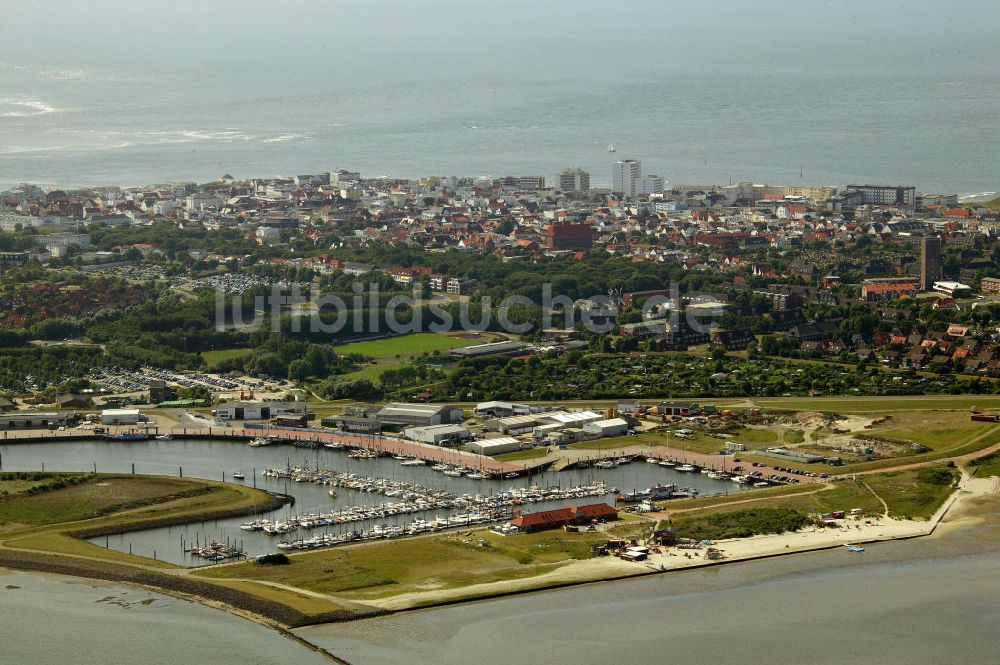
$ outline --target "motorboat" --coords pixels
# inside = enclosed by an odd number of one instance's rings
[[[245,476],[246,475],[241,472],[233,472],[232,475],[233,479],[238,480],[245,480]]]
[[[155,437],[156,440],[167,441],[169,441],[173,439],[172,435],[168,433],[164,433],[166,434],[159,435]]]

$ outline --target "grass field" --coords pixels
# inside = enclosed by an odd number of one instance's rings
[[[467,339],[440,334],[428,333],[417,333],[409,335],[368,341],[354,342],[335,346],[336,352],[342,354],[358,354],[375,358],[394,358],[398,356],[406,357],[446,350],[485,342],[486,340]]]
[[[204,486],[184,480],[163,478],[138,480],[134,478],[96,478],[81,484],[31,495],[23,494],[0,500],[0,523],[13,523],[29,525],[45,525],[97,517],[121,509],[169,499],[194,492],[208,491]]]
[[[1000,476],[1000,452],[995,452],[970,463],[970,469],[974,476],[981,477]]]
[[[236,358],[242,358],[250,355],[252,350],[248,348],[230,348],[228,349],[223,349],[207,351],[203,351],[199,353],[209,367],[216,365],[218,363]]]
[[[669,502],[662,507],[669,513],[691,513],[697,515],[744,510],[750,507],[787,508],[802,512],[819,514],[836,511],[849,511],[858,507],[867,515],[882,515],[885,511],[882,501],[888,506],[890,516],[925,519],[931,516],[950,494],[952,490],[950,483],[942,484],[943,476],[935,479],[926,469],[909,469],[900,471],[860,476],[855,480],[843,479],[826,486],[802,486],[775,488],[720,497],[711,497]],[[942,464],[928,469],[941,471],[946,467]]]
[[[647,432],[639,434],[605,438],[571,444],[566,447],[571,449],[608,451],[643,445],[647,446],[658,445],[667,445],[669,441],[666,437],[657,433]]]
[[[870,475],[863,479],[874,492],[885,501],[889,509],[889,515],[895,517],[925,519],[929,518],[952,492],[952,485],[955,476],[953,472],[941,465],[920,469],[914,469]],[[941,476],[939,480],[933,481],[937,476]]]
[[[865,433],[888,438],[912,441],[922,444],[934,450],[952,447],[961,443],[971,437],[988,430],[992,425],[988,423],[972,421],[968,412],[963,410],[933,410],[916,412],[887,412],[893,418],[869,430],[865,430]]]
[[[468,532],[333,549],[293,556],[289,566],[258,566],[251,564],[239,564],[198,571],[197,575],[215,578],[239,578],[275,582],[354,600],[381,598],[411,591],[455,588],[471,584],[527,578],[548,571],[572,560],[591,558],[590,545],[607,540],[601,533],[573,533],[554,531],[503,537],[484,530]],[[635,525],[636,533],[644,529],[646,523],[628,522]],[[480,538],[489,546],[480,546]]]
[[[355,371],[341,375],[338,379],[345,381],[367,380],[376,384],[384,371],[400,367],[405,363],[424,354],[494,341],[498,336],[488,333],[481,333],[477,338],[467,338],[431,333],[416,333],[403,336],[337,345],[334,349],[341,354],[360,354],[374,359],[373,363],[364,365]]]
[[[967,410],[972,406],[991,409],[1000,408],[1000,396],[992,395],[971,396],[967,395],[955,396],[934,395],[930,396],[895,397],[849,397],[783,398],[756,398],[705,400],[718,404],[744,404],[751,401],[760,408],[802,411],[816,411],[844,413],[875,414],[884,411],[915,411],[948,409]]]

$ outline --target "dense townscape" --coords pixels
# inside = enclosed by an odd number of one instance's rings
[[[574,167],[554,177],[371,179],[345,170],[287,178],[237,181],[227,176],[215,182],[62,191],[24,184],[0,194],[2,290],[0,386],[10,398],[107,389],[101,373],[167,369],[288,379],[326,397],[402,395],[427,399],[541,398],[868,393],[990,392],[1000,366],[994,303],[1000,291],[997,203],[959,203],[957,195],[920,193],[908,186],[667,185],[657,176],[643,175],[639,160],[622,159],[614,165],[613,189],[590,188],[590,174]],[[480,328],[512,343],[462,355],[436,352],[378,371],[363,371],[373,358],[336,351],[330,344],[392,334],[375,315],[400,296],[413,298],[394,312],[417,332],[441,323],[461,333],[463,307]],[[277,291],[287,295],[262,315],[269,324],[251,330],[238,325],[261,313],[252,298]],[[520,329],[512,336],[501,324],[499,301],[512,295],[526,298],[503,312]],[[309,315],[342,325],[332,334],[298,324]],[[330,312],[320,301],[329,295],[351,304],[346,311]],[[218,298],[236,302],[218,322]]]

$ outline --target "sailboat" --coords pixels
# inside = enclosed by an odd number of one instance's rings
[[[609,143],[608,149],[607,149],[609,153],[614,153],[617,151],[616,150],[612,142],[610,145]]]

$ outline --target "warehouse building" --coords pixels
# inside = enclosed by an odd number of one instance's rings
[[[524,514],[515,518],[511,523],[523,532],[531,532],[562,527],[568,525],[576,525],[617,520],[618,512],[612,507],[604,503],[599,503]]]
[[[583,431],[601,438],[608,437],[619,436],[625,434],[628,430],[628,424],[623,418],[611,418],[587,423],[583,425]]]
[[[106,425],[137,425],[143,417],[138,409],[107,409],[102,411],[101,416],[101,422]]]
[[[498,438],[478,440],[466,443],[465,450],[471,452],[482,455],[493,456],[517,451],[521,449],[521,442],[517,439],[513,437],[498,437]]]
[[[0,415],[0,429],[5,430],[32,429],[54,429],[68,425],[70,419],[74,417],[73,414],[50,412],[11,412]]]
[[[539,415],[515,415],[487,421],[484,425],[485,429],[489,431],[495,431],[507,434],[515,435],[530,432],[539,422]]]
[[[531,348],[526,344],[520,342],[510,341],[502,341],[457,348],[448,350],[447,354],[454,358],[465,359],[495,356],[499,356],[516,355],[527,351]]]
[[[557,411],[538,415],[539,424],[560,424],[566,426],[580,427],[587,423],[602,420],[603,416],[597,413],[590,411]]]
[[[377,412],[376,417],[383,426],[424,426],[457,423],[464,419],[464,413],[461,409],[445,405],[398,403],[388,403]]]
[[[501,401],[489,401],[478,404],[475,409],[475,415],[478,417],[487,417],[498,418],[516,415],[521,415],[530,413],[531,409],[528,405]]]
[[[436,445],[453,446],[471,439],[473,434],[462,425],[448,424],[410,427],[403,430],[403,436],[409,440]]]
[[[268,401],[235,401],[218,405],[215,410],[215,417],[223,420],[267,420],[280,416],[304,416],[306,412],[306,401],[299,401],[266,400]]]

